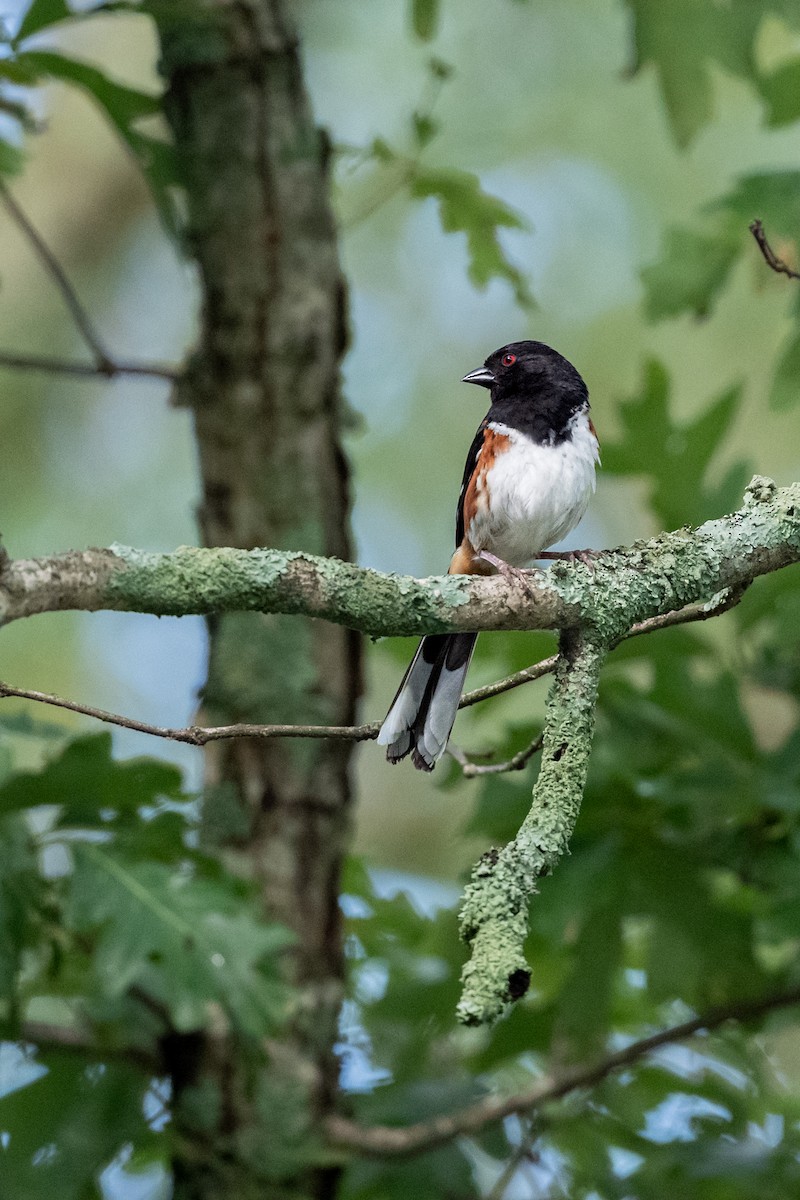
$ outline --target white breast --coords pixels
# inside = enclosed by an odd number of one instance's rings
[[[523,566],[531,562],[545,549],[565,537],[581,520],[595,487],[595,466],[599,459],[597,439],[590,428],[588,413],[582,412],[573,417],[572,436],[557,446],[534,443],[528,436],[500,423],[491,422],[489,428],[509,438],[512,444],[507,451],[498,455],[486,475],[486,487],[477,511],[466,532],[476,551],[487,550],[511,565]]]

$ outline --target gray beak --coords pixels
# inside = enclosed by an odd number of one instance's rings
[[[463,377],[462,382],[470,383],[485,387],[490,388],[495,384],[496,380],[494,374],[486,367],[484,366],[469,373]]]

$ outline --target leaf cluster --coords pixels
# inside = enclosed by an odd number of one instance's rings
[[[117,82],[98,67],[51,48],[47,36],[54,26],[116,12],[145,13],[157,12],[158,0],[152,6],[117,0],[74,11],[64,0],[32,0],[24,14],[15,33],[0,33],[0,111],[12,118],[14,133],[0,139],[0,173],[13,174],[22,167],[25,136],[36,133],[38,126],[30,99],[36,90],[55,82],[74,87],[88,96],[104,116],[138,164],[150,186],[157,209],[168,232],[176,237],[181,226],[175,193],[178,181],[173,150],[164,134],[160,118],[162,97]]]
[[[13,1180],[19,1197],[88,1196],[87,1186],[130,1143],[147,1159],[163,1151],[164,1103],[154,1104],[154,1086],[165,1038],[225,1029],[254,1052],[285,1018],[287,994],[278,976],[280,955],[291,942],[286,931],[259,919],[255,890],[232,877],[196,848],[195,802],[182,791],[179,771],[169,764],[146,759],[117,762],[111,754],[111,735],[103,733],[67,741],[39,771],[8,772],[0,784],[0,1015],[3,1036],[19,1045],[8,1092],[0,1098],[0,1179]]]

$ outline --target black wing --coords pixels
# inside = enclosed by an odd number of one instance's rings
[[[465,531],[463,507],[467,489],[475,468],[478,456],[483,445],[484,435],[488,422],[488,415],[481,423],[470,447],[465,465],[461,488],[456,511],[456,538],[455,543],[456,549],[460,546],[464,538]]]

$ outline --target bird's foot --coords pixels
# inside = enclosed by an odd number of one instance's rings
[[[516,583],[524,589],[528,595],[533,595],[527,572],[508,563],[486,550],[478,552],[478,558],[490,564],[505,578]]]

